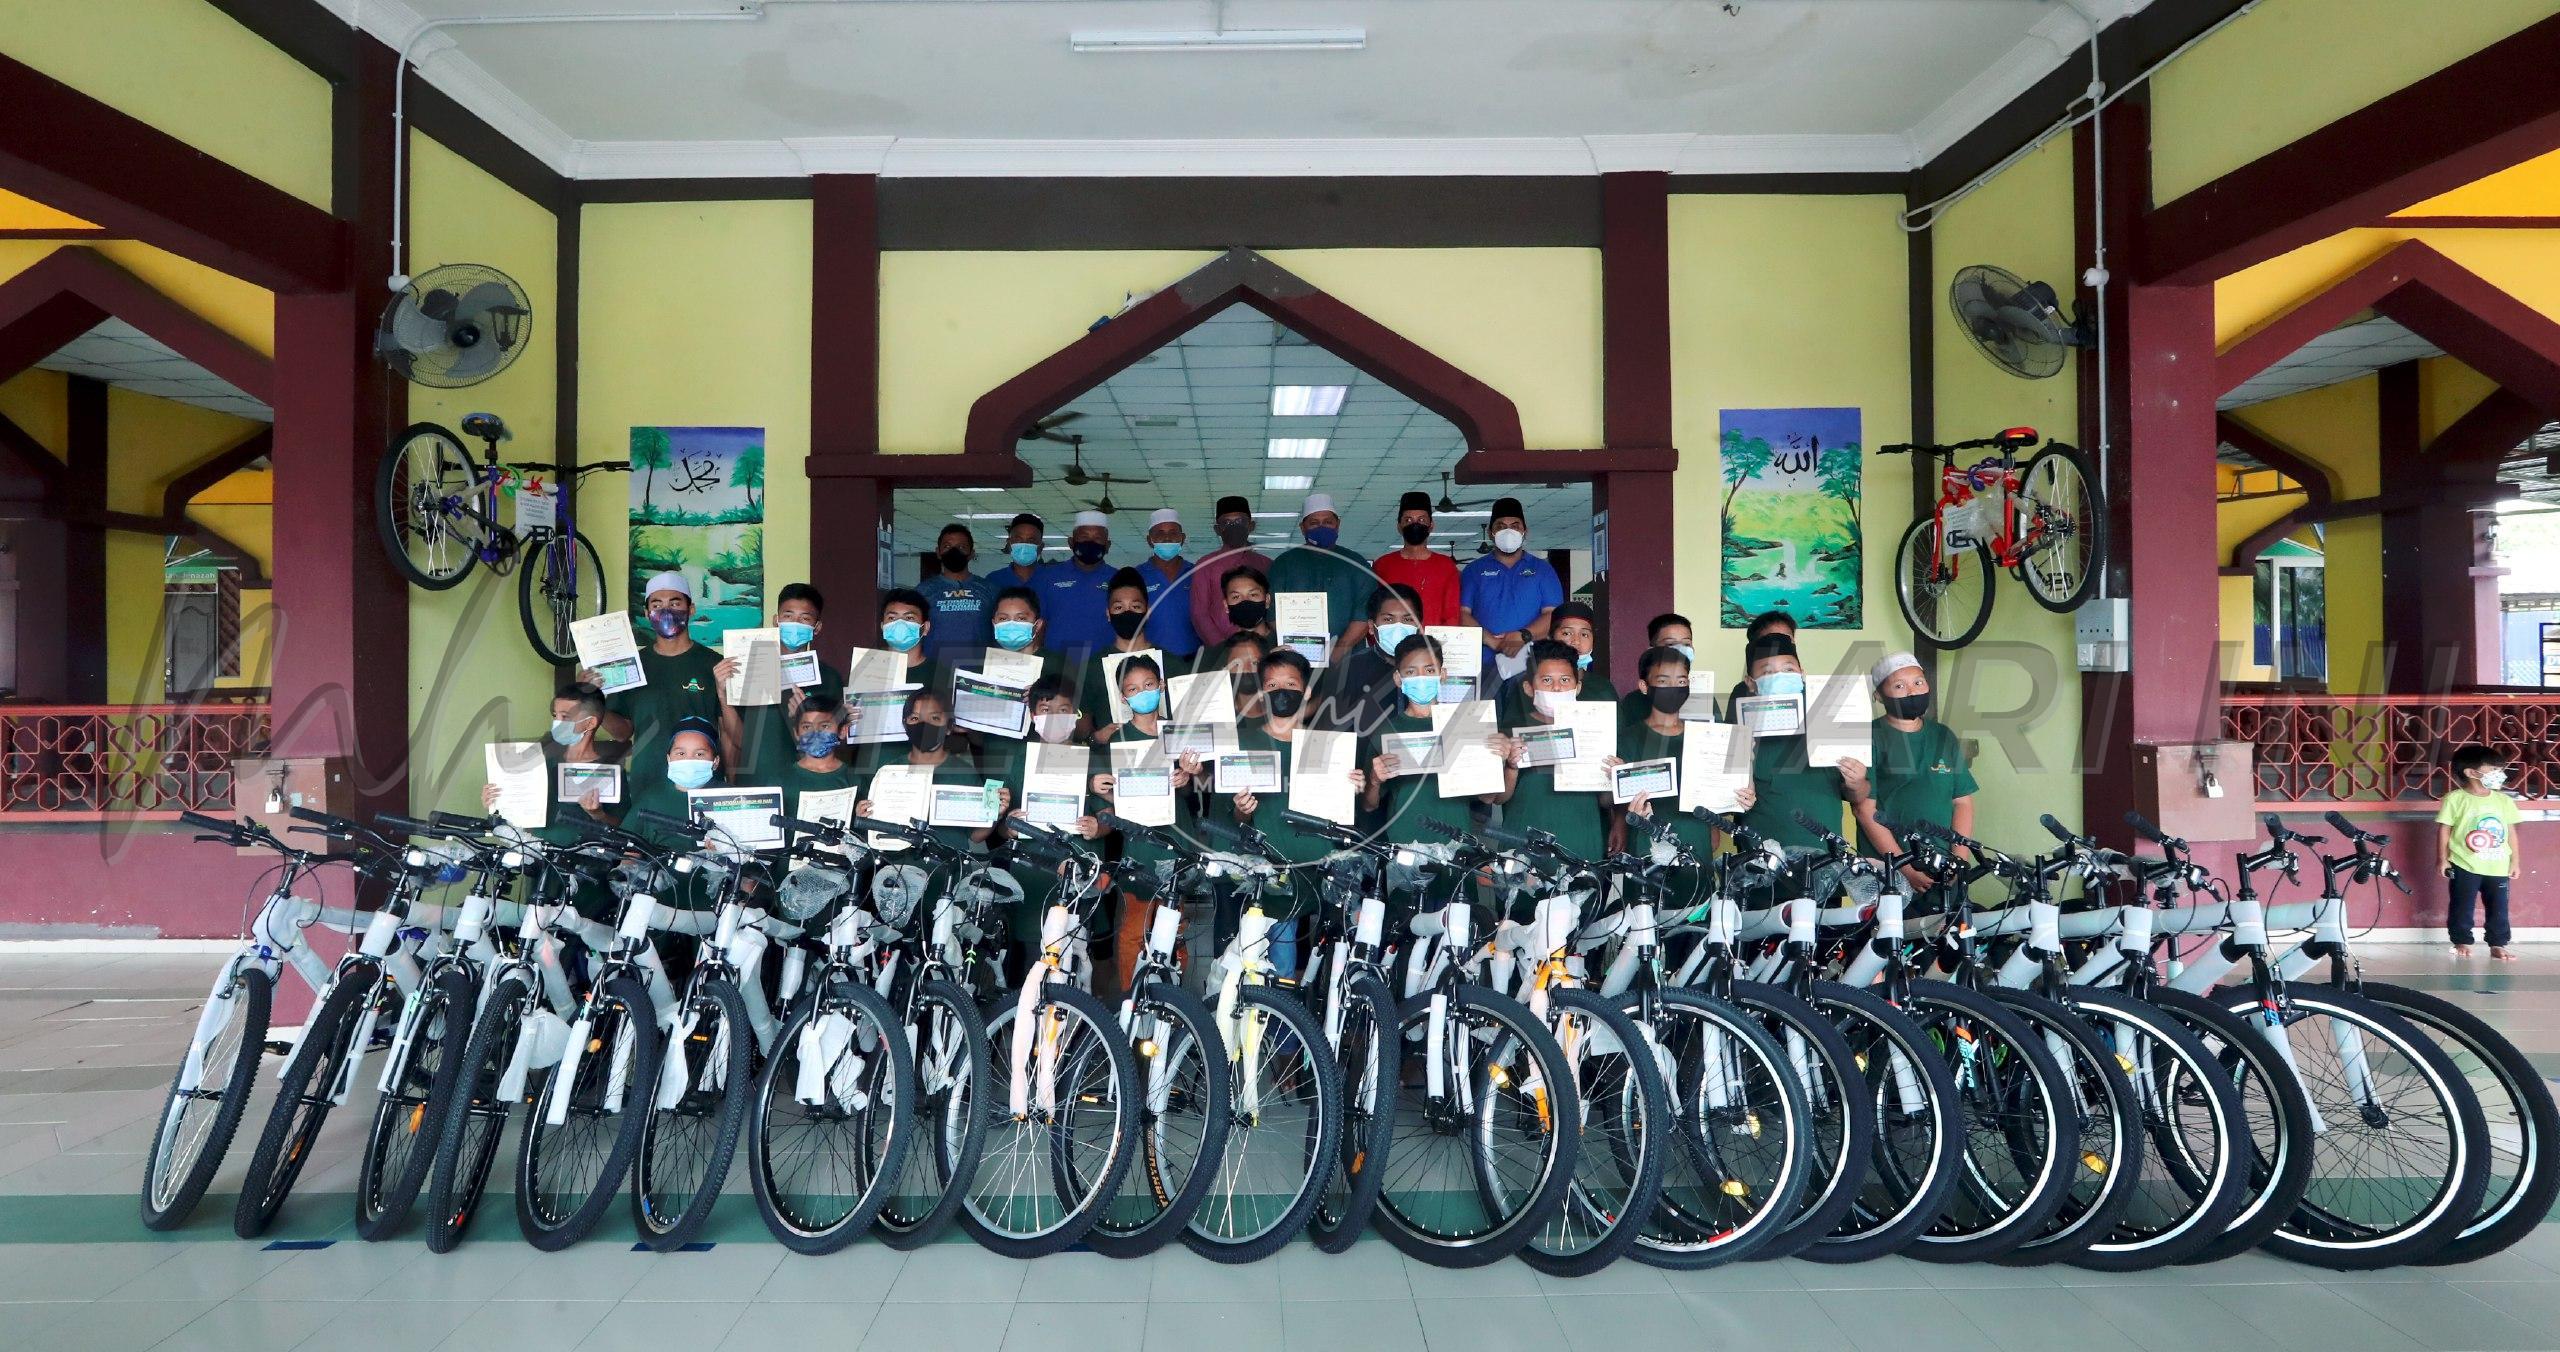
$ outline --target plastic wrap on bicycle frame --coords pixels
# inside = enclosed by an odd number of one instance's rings
[[[851,890],[851,876],[843,870],[819,864],[805,864],[793,870],[777,890],[777,907],[782,918],[797,924],[804,923],[819,915]]]

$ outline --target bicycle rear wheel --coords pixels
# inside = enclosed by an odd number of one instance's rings
[[[1982,540],[1944,548],[1937,518],[1921,517],[1906,529],[1897,551],[1894,574],[1897,597],[1905,620],[1914,632],[1942,648],[1959,648],[1973,641],[1988,623],[1992,605],[1993,571],[1991,550]]]
[[[1940,1217],[1958,1177],[1966,1136],[1954,1074],[1921,1024],[1871,991],[1819,980],[1810,984],[1808,999],[1837,1028],[1852,1051],[1854,1107],[1872,1116],[1874,1146],[1865,1163],[1865,1180],[1842,1220],[1801,1255],[1815,1262],[1857,1262],[1906,1250]]]
[[[190,1052],[173,1083],[148,1155],[141,1196],[141,1216],[146,1227],[161,1232],[181,1225],[201,1199],[232,1142],[253,1091],[269,1019],[273,980],[262,968],[243,966],[220,996],[215,1025]]]
[[[914,1142],[914,1069],[905,1038],[887,1005],[869,990],[851,982],[836,982],[782,1026],[759,1081],[747,1138],[750,1172],[762,1217],[778,1241],[798,1254],[823,1254],[839,1250],[860,1236],[885,1202]]]
[[[581,533],[571,537],[551,536],[519,572],[519,608],[524,630],[536,654],[550,665],[570,665],[577,659],[570,628],[574,622],[606,613],[608,585],[595,547]]]
[[[1092,995],[1053,981],[1043,986],[1026,1013],[1022,1001],[1005,1004],[988,1020],[992,1072],[979,1113],[986,1121],[986,1143],[973,1178],[969,1180],[959,1222],[987,1249],[1015,1258],[1033,1258],[1062,1250],[1086,1236],[1116,1193],[1137,1152],[1141,1107],[1134,1054],[1107,1010]]]
[[[1936,1262],[1979,1261],[2005,1255],[2038,1236],[2065,1202],[2080,1153],[2079,1099],[2073,1082],[2036,1030],[1991,997],[1945,981],[1914,981],[1904,1005],[1953,1075],[1964,1129],[1956,1181],[1943,1212],[1909,1250],[1910,1256]]]
[[[476,1018],[461,1058],[463,1079],[442,1109],[426,1201],[429,1215],[428,1246],[432,1252],[448,1252],[459,1243],[476,1211],[517,1098],[500,1093],[510,1058],[515,1055],[529,999],[530,983],[520,971],[502,976]]]
[[[1315,1246],[1327,1253],[1345,1252],[1365,1231],[1376,1206],[1395,1132],[1395,1103],[1402,1062],[1402,1041],[1395,1036],[1396,1006],[1384,982],[1366,973],[1350,978],[1342,987],[1343,1010],[1336,1059],[1343,1081],[1343,1128],[1336,1162],[1307,1226]]]
[[[2078,449],[2055,442],[2029,460],[2023,472],[2018,504],[2021,537],[2031,540],[2016,571],[2017,578],[2040,606],[2064,614],[2076,610],[2091,592],[2104,565],[2108,527],[2103,494],[2093,465]]]
[[[2560,1115],[2546,1082],[2522,1051],[2478,1016],[2436,996],[2396,984],[2365,981],[2357,991],[2398,1015],[2439,1046],[2460,1070],[2482,1103],[2492,1158],[2480,1208],[2470,1225],[2424,1262],[2431,1265],[2469,1262],[2501,1251],[2531,1233],[2547,1215],[2560,1188],[2560,1156],[2553,1152],[2560,1139]]]
[[[478,496],[483,490],[470,455],[453,432],[437,423],[417,422],[394,435],[378,466],[376,496],[378,533],[394,567],[414,584],[427,590],[446,590],[458,584],[478,563],[481,549],[489,542],[492,525],[481,512]]]
[[[1573,1084],[1554,1036],[1518,1002],[1477,985],[1461,984],[1443,993],[1419,994],[1401,1006],[1397,1035],[1409,1054],[1395,1102],[1396,1138],[1387,1162],[1376,1219],[1386,1238],[1407,1255],[1436,1266],[1474,1268],[1517,1253],[1560,1202],[1573,1176],[1579,1145]],[[1435,1011],[1445,1020],[1435,1034]]]
[[[615,976],[593,995],[571,1031],[569,1053],[577,1063],[550,1073],[520,1136],[516,1170],[516,1210],[526,1240],[538,1249],[556,1252],[591,1234],[627,1176],[649,1117],[663,1049],[647,990],[635,977]],[[556,1104],[562,1121],[550,1121]]]
[[[395,1234],[406,1221],[433,1162],[435,1136],[431,1124],[439,1124],[459,1080],[476,990],[470,975],[459,966],[448,966],[422,993],[411,1037],[397,1064],[388,1069],[389,1088],[379,1095],[367,1139],[357,1192],[358,1233],[370,1242]]]
[[[1214,1179],[1183,1235],[1184,1243],[1195,1252],[1219,1262],[1243,1263],[1269,1256],[1304,1230],[1334,1169],[1343,1127],[1343,1081],[1321,1026],[1301,1000],[1270,986],[1240,988],[1234,1027],[1236,1044],[1226,1050],[1235,1070],[1231,1085],[1233,1123],[1214,1171]]]
[[[987,1113],[982,1109],[991,1081],[990,1048],[983,1018],[964,990],[948,981],[924,981],[915,993],[911,1022],[906,1027],[916,1079],[915,1111],[921,1133],[873,1223],[883,1243],[894,1250],[913,1250],[938,1238],[953,1222],[965,1198],[967,1181],[975,1176],[987,1130]]]

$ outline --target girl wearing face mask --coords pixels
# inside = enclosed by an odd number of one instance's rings
[[[1643,715],[1620,726],[1619,753],[1627,761],[1682,757],[1688,726],[1679,715],[1690,694],[1690,662],[1677,648],[1663,645],[1650,648],[1638,659],[1639,685],[1631,698],[1642,702]],[[1717,833],[1708,823],[1678,809],[1678,802],[1654,803],[1648,795],[1639,795],[1626,806],[1630,831],[1629,849],[1643,849],[1657,833],[1668,831],[1702,860],[1713,851]],[[1676,891],[1667,904],[1692,905],[1702,880],[1694,870],[1683,869],[1667,880]],[[1748,788],[1739,796],[1746,812],[1756,797]]]
[[[656,779],[634,790],[627,782],[624,817],[633,833],[658,850],[695,849],[694,841],[649,824],[649,819],[637,816],[643,810],[678,822],[692,819],[688,789],[713,787],[724,783],[717,726],[706,719],[685,719],[672,732]],[[686,875],[683,883],[659,900],[678,909],[701,909],[709,904],[697,875]]]
[[[1526,765],[1526,751],[1515,735],[1505,747],[1507,792],[1495,801],[1503,804],[1502,823],[1507,830],[1539,829],[1554,834],[1562,848],[1581,858],[1594,861],[1605,855],[1613,823],[1608,794],[1557,791],[1553,767]],[[1534,641],[1526,651],[1524,711],[1508,723],[1511,731],[1556,724],[1581,697],[1583,681],[1575,650],[1552,638]],[[1619,758],[1611,757],[1603,762],[1615,766]]]
[[[1917,656],[1903,651],[1884,658],[1870,672],[1871,687],[1884,714],[1874,722],[1871,734],[1875,762],[1871,770],[1852,761],[1841,765],[1842,781],[1856,812],[1862,853],[1880,857],[1900,851],[1900,842],[1883,824],[1928,822],[1964,835],[1972,834],[1976,785],[1960,740],[1944,724],[1931,717],[1932,689]],[[1911,872],[1914,887],[1933,887],[1936,880]]]
[[[1280,788],[1267,794],[1241,792],[1230,795],[1229,804],[1235,819],[1267,836],[1279,856],[1293,863],[1314,863],[1332,854],[1337,848],[1325,838],[1304,834],[1285,820],[1290,749],[1311,701],[1312,670],[1302,655],[1280,648],[1264,655],[1259,669],[1262,716],[1238,728],[1238,749],[1276,752],[1281,766]],[[1263,910],[1274,919],[1272,958],[1282,977],[1296,974],[1294,942],[1296,919],[1311,908],[1315,884],[1308,870],[1292,868],[1285,889],[1262,897]],[[1356,789],[1365,791],[1367,776],[1355,762],[1342,768]],[[1228,933],[1225,905],[1221,906],[1220,943]]]
[[[990,777],[1004,781],[1012,814],[1004,819],[1006,836],[1022,828],[1025,783],[1034,744],[1065,745],[1076,739],[1082,719],[1064,681],[1044,677],[1025,692],[1031,718],[1024,741],[994,738],[981,762]],[[1016,858],[1007,867],[1025,894],[1012,919],[1012,937],[1018,945],[1037,946],[1040,922],[1059,891],[1060,879],[1053,866]],[[1103,835],[1094,813],[1099,805],[1080,795],[1078,820],[1065,829],[1090,841]],[[1109,953],[1106,937],[1112,917],[1107,908],[1097,915],[1094,947],[1097,957]],[[1109,990],[1107,974],[1097,966],[1095,977],[1097,993]],[[1046,824],[1033,829],[1056,829]]]
[[[1811,848],[1821,843],[1796,820],[1798,812],[1828,826],[1840,820],[1845,792],[1842,769],[1809,767],[1802,732],[1789,736],[1766,736],[1755,739],[1753,754],[1754,804],[1744,819],[1750,827],[1779,844]],[[1747,676],[1753,695],[1802,697],[1807,689],[1792,638],[1771,632],[1751,642],[1745,650]]]
[[[645,685],[608,695],[604,739],[631,743],[628,777],[636,787],[663,780],[673,728],[684,719],[702,719],[717,731],[722,727],[726,680],[736,667],[713,649],[689,637],[694,610],[692,587],[685,575],[670,571],[652,577],[643,585],[644,613],[653,639],[638,649]],[[592,671],[580,671],[579,681],[601,687],[601,679]]]

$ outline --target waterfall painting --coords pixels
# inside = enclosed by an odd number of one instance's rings
[[[633,426],[631,432],[629,579],[625,591],[641,643],[649,642],[642,591],[648,578],[665,570],[685,574],[695,597],[691,638],[717,648],[726,629],[758,627],[764,620],[764,432],[762,428]]]
[[[1720,417],[1720,466],[1722,476],[1720,626],[1739,629],[1763,611],[1786,611],[1805,629],[1857,629],[1863,625],[1862,416],[1858,408],[1724,409]]]

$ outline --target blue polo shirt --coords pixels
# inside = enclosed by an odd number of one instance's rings
[[[916,590],[925,597],[931,626],[923,645],[928,658],[938,658],[951,649],[981,649],[988,645],[994,600],[998,587],[976,576],[954,580],[938,573],[918,584]]]
[[[1074,655],[1089,653],[1111,645],[1114,636],[1107,621],[1108,586],[1118,567],[1106,561],[1087,570],[1072,559],[1046,564],[1035,575],[1030,585],[1040,599],[1041,615],[1047,621],[1043,647]]]
[[[1191,614],[1194,563],[1184,558],[1176,577],[1166,578],[1153,557],[1135,567],[1146,585],[1150,609],[1144,632],[1150,642],[1170,656],[1190,656],[1200,648],[1200,639]]]
[[[1472,561],[1461,571],[1461,601],[1489,637],[1522,629],[1536,620],[1541,611],[1563,603],[1566,598],[1561,580],[1551,566],[1533,554],[1524,552],[1517,564],[1505,566],[1497,554],[1487,554]]]

